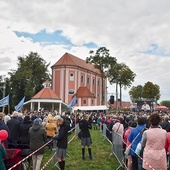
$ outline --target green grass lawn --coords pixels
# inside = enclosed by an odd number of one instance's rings
[[[97,170],[116,170],[119,166],[119,164],[113,153],[109,158],[109,156],[111,153],[111,144],[104,138],[99,130],[92,130],[90,131],[93,143],[91,146],[92,148],[93,161],[88,158],[88,152],[86,147],[86,159],[84,160],[81,159],[81,143],[80,139],[73,139],[73,141],[69,143],[67,151],[68,155],[68,157],[66,157],[66,165],[65,169],[68,170],[92,170],[90,169]],[[53,154],[54,153],[53,151],[49,151],[47,147],[43,158],[42,167],[48,160],[49,162],[49,164],[44,168],[47,170],[51,169],[52,170],[57,170],[58,168],[57,169],[58,163],[57,166],[54,166],[54,161],[49,161],[49,160]],[[69,139],[71,139],[71,137],[75,134],[73,134],[69,136]],[[121,168],[118,169],[121,170]]]

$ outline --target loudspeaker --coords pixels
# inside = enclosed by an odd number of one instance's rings
[[[114,96],[112,94],[110,97],[110,101],[109,99],[110,103],[110,104],[114,104]]]

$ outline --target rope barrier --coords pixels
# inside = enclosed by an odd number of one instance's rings
[[[56,151],[52,156],[45,164],[41,169],[42,170],[46,169],[45,168],[50,162],[54,157],[56,155]]]
[[[55,154],[51,157],[49,161],[47,161],[45,165],[40,169],[43,170],[44,170],[45,167],[48,166],[48,165],[53,158],[56,154],[56,151]],[[69,140],[68,144],[72,143],[71,142],[75,137],[75,135]]]
[[[7,170],[11,170],[17,166],[30,157],[41,149],[43,148],[51,142],[53,141],[51,140],[49,141],[36,150],[27,156],[17,163]]]
[[[12,170],[13,169],[20,164],[33,155],[40,150],[53,141],[53,139],[52,139],[46,143],[36,150],[27,156],[17,163],[7,170]],[[69,131],[68,132],[68,133],[72,132],[75,128],[75,127]],[[73,137],[72,141],[74,139]],[[49,160],[48,162],[50,162]],[[55,154],[54,155],[55,157]],[[48,164],[47,163],[47,165],[48,165]]]

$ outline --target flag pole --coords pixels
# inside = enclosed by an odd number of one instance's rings
[[[10,115],[10,105],[8,105],[8,112]]]

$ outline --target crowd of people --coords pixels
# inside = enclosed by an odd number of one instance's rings
[[[10,148],[16,148],[19,144],[29,145],[30,151],[34,152],[38,150],[32,157],[32,162],[33,170],[40,170],[41,164],[45,150],[43,146],[49,141],[54,141],[49,143],[48,145],[49,150],[53,150],[53,144],[56,143],[57,147],[57,161],[61,170],[65,170],[65,161],[68,138],[69,131],[74,127],[76,123],[79,123],[79,127],[81,132],[82,159],[86,159],[86,145],[87,148],[89,159],[93,159],[91,146],[92,142],[91,134],[89,130],[93,127],[96,131],[100,125],[106,124],[107,128],[107,132],[106,135],[111,142],[112,140],[112,132],[118,133],[122,139],[122,145],[124,146],[124,150],[131,144],[131,149],[129,155],[126,155],[126,165],[128,170],[147,170],[152,169],[159,170],[163,170],[167,169],[167,164],[170,160],[170,130],[169,113],[153,112],[147,112],[145,111],[137,112],[117,113],[119,114],[111,113],[96,112],[86,113],[82,113],[74,115],[73,113],[61,115],[55,112],[51,113],[41,114],[36,113],[24,114],[15,111],[10,115],[5,115],[4,113],[0,113],[0,130],[6,130],[8,133],[8,137],[5,141],[1,141],[0,150],[2,154],[1,161],[6,156],[5,149]],[[135,150],[140,147],[140,153]]]
[[[69,115],[65,114],[66,115],[60,115],[55,112],[51,113],[45,113],[40,114],[35,112],[27,114],[20,113],[15,111],[10,115],[5,115],[4,113],[0,113],[0,130],[5,130],[8,134],[8,138],[2,141],[1,140],[0,151],[1,159],[3,168],[0,169],[5,170],[5,165],[3,160],[7,155],[6,150],[11,148],[15,149],[20,147],[18,146],[28,146],[30,153],[35,152],[32,156],[32,164],[33,170],[40,170],[41,166],[42,159],[45,152],[45,148],[46,142],[49,150],[53,150],[53,145],[55,142],[58,149],[57,152],[57,160],[59,164],[60,170],[64,170],[65,164],[65,159],[68,139],[67,137],[69,133],[68,132],[73,128],[75,123],[75,119]]]
[[[142,111],[138,112],[130,112],[122,114],[120,113],[116,115],[108,113],[108,114],[98,117],[98,122],[102,124],[106,124],[107,130],[106,135],[109,140],[112,141],[112,132],[118,133],[122,138],[122,145],[124,149],[123,154],[126,149],[130,144],[130,153],[127,155],[125,155],[126,159],[126,165],[128,170],[148,170],[152,169],[159,170],[167,170],[167,166],[170,165],[170,155],[169,157],[170,149],[170,123],[169,119],[170,117],[170,113],[166,112],[148,111]],[[140,148],[140,152],[136,151]]]

